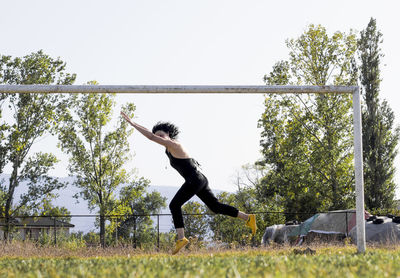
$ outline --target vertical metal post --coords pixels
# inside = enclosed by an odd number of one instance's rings
[[[57,239],[56,226],[56,219],[55,216],[53,220],[54,220],[53,224],[54,222],[54,245],[58,244],[57,243]]]
[[[219,240],[222,241],[222,237],[221,228],[220,222],[218,222],[218,228]]]
[[[137,246],[136,241],[136,217],[134,217],[134,248],[138,247]]]
[[[116,218],[116,222],[115,233],[115,237],[116,245],[118,242],[118,223],[119,221],[118,220],[120,219]]]
[[[159,249],[160,238],[159,223],[159,214],[157,214],[157,248]]]
[[[358,87],[353,91],[353,95],[354,131],[354,157],[356,200],[356,205],[357,243],[357,247],[358,253],[365,253],[366,249],[365,232],[365,222],[364,199],[364,193],[363,170],[362,141],[362,131],[361,108],[361,104],[359,88]]]
[[[347,238],[348,236],[348,231],[349,233],[348,228],[348,213],[346,210],[345,214],[346,213],[345,217],[346,225],[346,233],[345,234]]]

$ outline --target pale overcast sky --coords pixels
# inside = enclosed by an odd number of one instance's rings
[[[54,57],[59,57],[67,62],[67,70],[78,74],[77,84],[82,84],[90,80],[97,80],[100,84],[151,85],[262,85],[263,74],[270,72],[274,63],[287,57],[286,38],[297,38],[306,28],[308,24],[320,24],[326,27],[330,34],[336,31],[363,30],[371,17],[375,18],[384,38],[383,49],[381,97],[388,100],[395,112],[396,124],[400,123],[400,100],[397,75],[400,71],[399,34],[400,18],[398,14],[400,6],[399,1],[235,1],[187,1],[150,0],[142,1],[87,1],[22,0],[18,1],[2,1],[0,21],[1,31],[0,55],[23,56],[40,49]],[[137,105],[136,121],[150,128],[157,120],[169,120],[174,122],[182,129],[181,140],[189,151],[202,165],[213,189],[236,191],[233,181],[236,171],[244,164],[253,162],[259,158],[259,132],[257,122],[263,110],[262,95],[250,95],[186,96],[180,95],[119,95],[118,100],[119,104],[132,101]],[[137,168],[138,174],[150,179],[154,185],[168,185],[179,186],[183,180],[169,167],[163,149],[136,133],[131,137],[132,149],[136,155],[127,167]],[[53,151],[63,160],[52,173],[58,176],[66,176],[67,158],[55,147],[56,141],[48,136],[35,145],[35,150]],[[400,184],[399,172],[395,180]]]

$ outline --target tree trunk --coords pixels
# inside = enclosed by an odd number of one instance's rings
[[[17,185],[18,164],[18,161],[15,161],[13,167],[13,171],[10,178],[9,183],[9,188],[6,201],[5,208],[5,225],[4,240],[6,241],[9,239],[10,225],[11,216],[10,213],[12,206],[15,189]]]

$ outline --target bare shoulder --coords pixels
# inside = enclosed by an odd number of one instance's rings
[[[184,149],[181,143],[177,141],[173,140],[170,140],[170,144],[167,146],[167,150],[171,153],[180,152],[182,152]]]
[[[169,144],[168,149],[171,149],[173,151],[178,151],[183,149],[183,148],[182,144],[178,141],[173,140],[169,139],[170,143],[170,146]]]
[[[180,142],[173,140],[172,140],[174,143],[167,147],[168,152],[170,152],[174,157],[179,158],[190,158],[189,154],[188,153],[185,149]]]

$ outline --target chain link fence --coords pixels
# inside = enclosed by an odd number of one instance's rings
[[[135,248],[155,248],[159,249],[174,244],[175,240],[175,231],[172,220],[172,214],[114,215],[106,215],[104,237],[100,237],[100,215],[18,216],[14,216],[7,222],[5,217],[0,217],[0,239],[7,240],[35,241],[44,244],[73,244],[81,246],[113,246],[120,245],[131,246]],[[256,236],[251,236],[249,228],[245,226],[242,220],[221,215],[209,214],[183,214],[185,225],[185,233],[187,237],[191,237],[203,242],[219,242],[225,244],[250,244],[256,246],[261,244],[261,239],[268,226],[279,224],[294,225],[306,220],[317,213],[307,213],[297,212],[293,213],[268,211],[270,212],[253,212],[257,217],[258,230]],[[343,218],[348,232],[349,211],[343,211]]]

